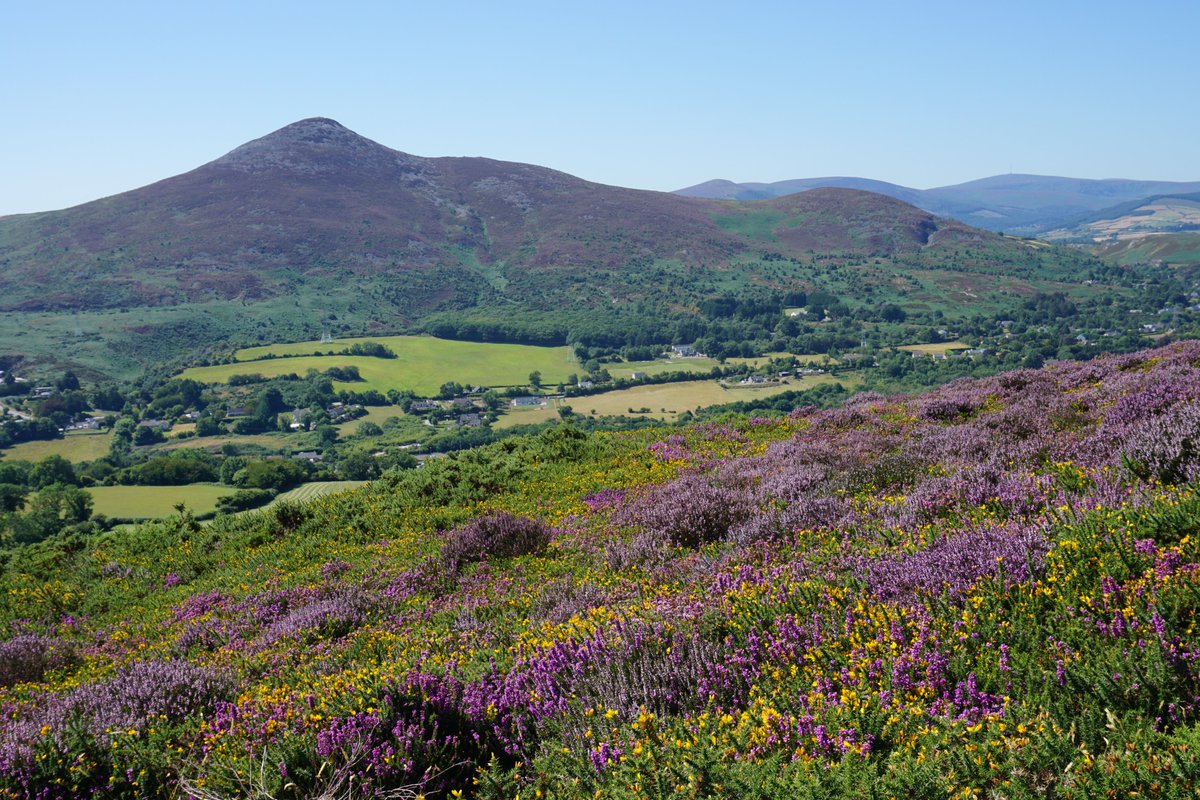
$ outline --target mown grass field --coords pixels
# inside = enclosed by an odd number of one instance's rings
[[[690,358],[661,359],[650,361],[637,361],[602,365],[613,378],[630,378],[634,372],[642,372],[648,375],[656,375],[674,372],[709,372],[712,368],[721,366],[717,360],[706,357],[688,357]]]
[[[581,370],[568,347],[542,347],[508,344],[492,344],[444,340],[426,336],[386,336],[336,340],[332,343],[306,342],[250,348],[237,352],[238,363],[188,369],[180,376],[208,383],[225,383],[232,375],[258,373],[268,378],[293,373],[302,375],[309,369],[324,370],[334,366],[356,366],[365,381],[350,383],[334,382],[338,389],[411,390],[423,396],[433,396],[446,381],[483,386],[505,386],[526,384],[531,371],[539,371],[545,383],[556,383]],[[377,342],[396,352],[397,358],[390,359],[356,356],[312,356],[313,352],[339,351],[359,342]],[[274,358],[260,361],[271,354]]]
[[[558,417],[558,408],[566,404],[577,414],[603,416],[630,416],[650,418],[668,421],[676,419],[683,412],[716,405],[752,400],[785,392],[802,390],[826,383],[841,382],[848,385],[852,382],[827,375],[818,375],[762,386],[740,386],[735,383],[726,385],[710,380],[690,381],[642,386],[583,397],[548,399],[546,405],[530,408],[507,408],[505,414],[494,424],[498,429],[524,424],[533,424]],[[641,412],[641,408],[648,408],[649,412]]]
[[[942,343],[929,343],[906,345],[900,346],[895,349],[907,352],[918,352],[928,354],[943,354],[955,351],[969,349],[970,345],[959,342],[944,342]]]
[[[24,460],[35,462],[52,455],[59,455],[75,463],[93,460],[109,453],[112,437],[112,432],[80,431],[66,433],[63,439],[24,442],[0,452],[0,458],[11,461]]]
[[[232,494],[237,490],[229,486],[217,484],[195,484],[184,486],[128,486],[94,487],[87,489],[94,501],[93,513],[117,518],[150,519],[165,517],[173,513],[175,504],[182,502],[195,514],[203,514],[214,511],[219,497]]]
[[[284,501],[307,502],[323,496],[363,486],[367,481],[327,481],[308,483],[294,488],[277,496],[270,505]]]

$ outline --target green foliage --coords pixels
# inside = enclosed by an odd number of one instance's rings
[[[356,437],[369,438],[381,436],[384,430],[376,423],[368,421],[362,421],[359,425],[355,433]]]
[[[378,342],[366,341],[368,342],[356,342],[343,351],[346,355],[357,356],[363,356],[388,359],[392,359],[397,357],[396,353],[386,346]]]
[[[183,450],[176,454],[151,458],[139,465],[127,469],[122,476],[121,483],[147,485],[184,485],[218,480],[218,470],[215,460],[201,451]]]
[[[24,514],[16,511],[0,514],[0,542],[8,541],[20,544],[25,544],[42,541],[70,527],[86,521],[91,517],[93,502],[91,496],[85,491],[73,485],[56,483],[44,487],[30,496]]]
[[[287,459],[276,459],[268,461],[250,461],[232,476],[233,484],[242,488],[283,490],[301,483],[308,475],[308,470],[299,462]]]
[[[236,492],[232,495],[224,496],[217,501],[217,511],[224,513],[232,513],[256,508],[265,505],[275,498],[277,492],[273,489],[243,489]]]
[[[348,480],[371,480],[379,477],[382,473],[383,467],[378,458],[368,452],[360,451],[354,451],[345,455],[338,464],[338,470],[341,476]]]
[[[55,484],[72,485],[77,485],[78,481],[72,463],[61,456],[53,455],[47,457],[33,466],[29,471],[27,481],[30,488],[41,489]]]
[[[29,490],[26,486],[8,483],[0,483],[0,513],[14,512],[22,510],[25,504],[25,500]]]

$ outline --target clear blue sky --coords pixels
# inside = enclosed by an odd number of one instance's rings
[[[0,19],[0,214],[61,208],[179,174],[299,118],[325,115],[392,148],[424,156],[473,155],[541,164],[604,183],[668,191],[715,177],[743,181],[838,175],[864,176],[925,188],[1011,171],[1068,176],[1200,180],[1200,4],[1197,0],[950,2],[654,2],[280,2],[60,2],[4,2]]]

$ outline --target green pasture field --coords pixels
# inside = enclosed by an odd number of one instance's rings
[[[94,487],[86,489],[94,499],[93,513],[117,518],[140,519],[150,519],[166,517],[174,513],[174,506],[182,501],[194,514],[203,514],[215,511],[218,498],[237,492],[234,487],[216,484],[194,484],[183,486],[128,486]]]
[[[67,432],[62,439],[24,442],[0,452],[0,458],[11,461],[22,460],[34,462],[39,461],[51,455],[59,455],[75,463],[93,460],[109,454],[112,437],[112,432],[86,431]]]
[[[367,414],[363,416],[347,422],[341,423],[336,426],[343,437],[356,434],[361,423],[370,422],[382,426],[387,419],[391,417],[403,418],[406,416],[401,406],[389,405],[376,407],[367,407]]]
[[[763,366],[773,358],[794,358],[803,363],[819,363],[826,357],[822,355],[773,352],[760,357],[744,358],[728,358],[724,365],[710,357],[692,357],[621,363],[604,365],[605,369],[615,378],[629,378],[635,372],[643,372],[649,376],[675,372],[707,372],[716,367],[746,364],[755,367]],[[836,364],[837,360],[831,360],[830,364]]]
[[[705,380],[641,386],[589,396],[547,400],[547,405],[529,408],[508,408],[506,412],[495,424],[497,428],[536,423],[557,418],[559,406],[568,405],[576,414],[604,416],[629,416],[651,418],[667,421],[674,420],[683,412],[716,405],[747,401],[791,391],[809,389],[821,384],[839,382],[848,385],[852,382],[827,375],[818,375],[789,379],[785,382],[756,386],[740,386],[735,383],[724,385],[718,381]],[[650,408],[649,412],[641,413],[640,408]]]
[[[233,444],[239,446],[248,446],[253,445],[270,451],[281,452],[286,450],[305,449],[313,446],[316,440],[315,436],[312,432],[292,433],[268,433],[248,435],[237,435],[231,434],[207,437],[193,437],[169,440],[165,443],[155,446],[155,450],[170,451],[180,449],[206,449],[213,452],[219,451],[224,444]]]
[[[324,370],[334,366],[356,366],[364,380],[350,383],[335,382],[335,388],[354,390],[411,390],[422,396],[434,396],[446,381],[485,386],[525,385],[531,372],[539,370],[545,383],[552,384],[567,380],[568,374],[580,372],[580,367],[569,348],[453,341],[424,336],[382,336],[339,340],[329,343],[311,342],[257,347],[238,351],[238,363],[187,369],[180,376],[207,383],[226,383],[231,375],[257,373],[269,378],[291,373],[302,375],[309,369]],[[342,350],[357,342],[378,342],[398,354],[394,359],[357,356],[313,356],[277,357],[296,354]],[[258,360],[267,355],[276,355],[274,359]]]
[[[152,519],[165,517],[175,513],[174,506],[182,501],[192,513],[200,515],[215,511],[219,497],[235,494],[237,488],[216,484],[193,484],[184,486],[120,486],[87,488],[94,500],[93,513],[116,518],[139,519]],[[303,484],[277,496],[270,505],[284,501],[306,502],[325,495],[356,488],[366,481],[329,481]]]

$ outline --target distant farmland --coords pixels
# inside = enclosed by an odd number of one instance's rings
[[[272,505],[284,501],[307,502],[326,495],[350,490],[364,485],[366,481],[345,480],[347,481],[328,481],[303,484],[279,495],[272,503]]]
[[[166,517],[173,513],[175,504],[184,503],[194,514],[203,514],[214,511],[220,496],[231,495],[238,491],[235,487],[216,484],[194,484],[183,486],[114,486],[94,487],[87,489],[94,501],[93,512],[110,517],[129,519],[152,519]]]
[[[11,461],[19,460],[38,461],[52,455],[58,455],[76,463],[93,460],[109,454],[112,438],[112,432],[68,432],[62,439],[28,441],[13,446],[0,453],[0,458]]]
[[[819,375],[801,378],[792,378],[786,383],[775,383],[753,386],[740,386],[736,382],[725,385],[713,380],[686,381],[645,385],[595,395],[548,400],[544,406],[515,409],[510,407],[495,425],[500,428],[540,422],[557,417],[559,406],[569,406],[576,414],[604,416],[629,416],[674,421],[681,413],[699,408],[758,399],[790,391],[799,391],[827,383],[853,384],[853,380],[841,380],[830,375]]]
[[[335,340],[331,343],[308,342],[249,348],[237,352],[237,363],[187,369],[181,376],[207,383],[226,383],[232,375],[256,373],[268,378],[293,373],[303,376],[309,368],[321,371],[334,367],[355,366],[364,380],[360,382],[334,382],[337,389],[411,390],[422,396],[435,396],[440,386],[448,381],[481,386],[506,386],[527,384],[530,372],[539,371],[544,382],[553,384],[565,381],[569,375],[581,371],[569,348],[451,341],[424,336],[394,336]],[[314,352],[328,353],[344,350],[354,343],[378,342],[396,353],[397,358],[389,359],[361,356],[329,355],[313,356]]]
[[[116,486],[92,487],[87,489],[94,499],[93,513],[120,519],[154,519],[166,517],[175,513],[175,504],[184,503],[191,512],[200,515],[215,511],[219,497],[235,494],[237,487],[217,484],[193,484],[181,486]],[[364,481],[327,481],[303,484],[279,495],[270,505],[283,501],[307,502],[322,496],[355,488],[364,484]]]

